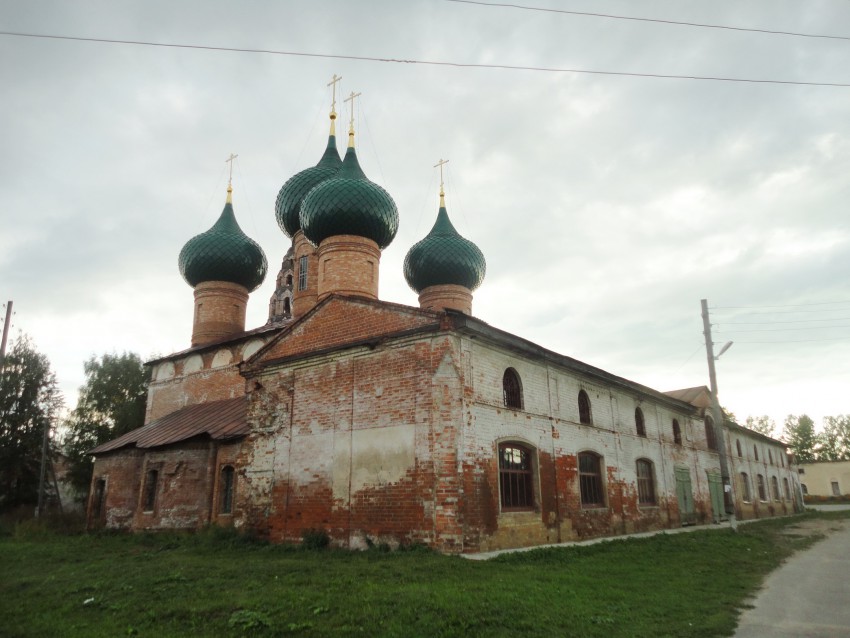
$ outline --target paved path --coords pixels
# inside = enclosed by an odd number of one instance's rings
[[[768,576],[762,589],[752,603],[755,608],[747,610],[742,614],[735,638],[845,638],[850,636],[850,587],[847,582],[850,571],[850,521],[834,521],[833,527],[838,529],[808,549],[794,555],[782,566]]]

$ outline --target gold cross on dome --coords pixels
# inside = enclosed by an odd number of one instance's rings
[[[332,88],[332,100],[331,113],[335,115],[336,91],[336,85],[341,81],[342,77],[334,74],[332,80],[326,85]]]
[[[357,93],[351,92],[348,98],[343,99],[346,102],[351,102],[351,110],[350,125],[353,130],[354,123],[354,99],[362,95],[362,93]]]
[[[433,165],[440,168],[440,195],[443,196],[444,194],[443,168],[443,165],[448,164],[449,160],[440,159],[437,164]]]
[[[227,158],[226,163],[230,163],[229,172],[229,176],[228,185],[230,186],[232,182],[232,176],[233,162],[239,155],[231,153],[229,157]]]

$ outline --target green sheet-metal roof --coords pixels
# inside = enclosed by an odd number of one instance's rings
[[[472,242],[464,238],[456,231],[449,218],[446,208],[443,204],[439,210],[435,224],[427,236],[415,244],[406,255],[403,268],[405,278],[412,289],[418,293],[430,286],[439,285],[459,285],[474,291],[481,283],[486,273],[486,261],[480,249]]]
[[[385,190],[367,179],[360,166],[354,148],[349,146],[339,172],[335,176],[320,183],[311,190],[304,199],[301,209],[300,223],[306,237],[315,245],[329,237],[339,235],[354,235],[372,239],[383,249],[391,243],[398,229],[399,217],[395,202]]]
[[[303,200],[312,188],[336,174],[339,170],[342,164],[336,145],[336,136],[331,133],[325,152],[317,165],[301,171],[290,178],[282,187],[277,196],[275,206],[276,217],[278,224],[287,236],[292,237],[301,229],[300,214]]]
[[[208,281],[225,281],[242,285],[250,292],[257,288],[263,281],[267,271],[267,262],[265,254],[259,245],[242,231],[236,220],[232,203],[228,201],[225,205],[220,217],[209,230],[190,239],[181,250],[178,260],[178,265],[183,278],[193,287]]]

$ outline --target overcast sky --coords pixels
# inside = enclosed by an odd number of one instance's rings
[[[3,199],[0,238],[0,298],[15,300],[14,337],[25,331],[51,360],[70,408],[84,379],[83,360],[107,352],[136,351],[146,358],[189,347],[193,293],[177,271],[177,256],[185,241],[214,224],[225,201],[227,155],[238,152],[233,178],[236,219],[267,253],[271,272],[249,303],[248,328],[264,324],[277,270],[289,241],[276,226],[273,201],[290,175],[317,162],[326,143],[331,75],[342,75],[342,93],[363,92],[356,118],[359,159],[368,177],[388,190],[400,208],[400,231],[381,259],[381,299],[417,306],[400,268],[408,248],[428,232],[436,215],[439,179],[434,163],[447,158],[447,209],[458,230],[483,250],[488,274],[474,298],[473,314],[492,325],[661,391],[709,383],[699,307],[703,297],[712,305],[715,342],[736,341],[717,363],[721,402],[739,417],[809,413],[816,420],[850,410],[850,88],[709,81],[422,65],[39,39],[1,35],[0,40],[0,183]],[[52,2],[0,0],[0,31],[395,59],[850,84],[850,41],[681,26],[436,1],[155,1]],[[840,0],[660,1],[643,2],[527,0],[532,6],[850,37],[850,2]]]

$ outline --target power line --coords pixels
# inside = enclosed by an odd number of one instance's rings
[[[847,337],[841,337],[839,338],[813,339],[793,340],[756,341],[736,341],[735,344],[774,344],[797,343],[820,342],[827,342],[844,341],[850,339]]]
[[[750,309],[773,308],[781,308],[804,307],[824,305],[829,305],[850,304],[850,300],[845,300],[841,301],[837,301],[815,302],[800,304],[768,305],[756,306],[715,306],[711,309]]]
[[[718,332],[730,332],[735,333],[754,332],[777,331],[787,331],[810,330],[821,330],[845,328],[850,328],[850,325],[842,325],[838,326],[800,327],[778,328],[743,329],[734,329],[728,330],[718,329]],[[715,324],[713,325],[721,326],[726,324]]]
[[[784,324],[806,323],[819,322],[825,322],[843,320],[850,320],[850,317],[832,317],[834,318],[818,319],[800,319],[796,320],[774,321],[739,322],[723,322],[722,325],[761,325]]]
[[[727,30],[775,35],[842,40],[850,40],[850,36],[843,36],[823,34],[814,34],[798,32],[739,27],[734,26],[680,21],[609,14],[536,7],[514,4],[503,3],[483,2],[475,0],[445,0],[451,2],[498,8],[511,8],[523,10],[593,17],[645,22],[681,26]]]
[[[492,69],[518,71],[532,71],[552,73],[566,73],[645,78],[707,81],[760,84],[833,87],[850,88],[850,83],[828,82],[815,82],[715,76],[682,75],[582,69],[477,63],[462,63],[458,62],[363,56],[263,49],[229,47],[112,39],[0,31],[0,35],[19,37],[100,43],[229,52],[264,54],[287,56],[403,64],[413,64],[459,68]]]

